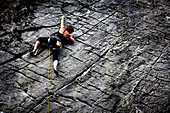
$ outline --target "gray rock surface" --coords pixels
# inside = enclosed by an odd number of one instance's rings
[[[47,93],[46,89],[48,83],[49,89],[49,93],[50,113],[168,113],[170,110],[170,67],[169,58],[170,49],[169,45],[170,41],[169,35],[170,29],[170,20],[169,9],[170,3],[166,0],[79,0],[53,0],[49,1],[43,0],[30,1],[26,0],[24,1],[18,0],[5,5],[1,8],[0,19],[0,46],[1,44],[0,53],[0,112],[9,113],[47,113],[48,109],[47,98]],[[28,56],[35,42],[38,37],[45,36],[55,33],[59,30],[61,15],[66,15],[65,21],[65,25],[72,24],[75,28],[75,32],[73,33],[76,37],[76,41],[75,45],[67,45],[60,51],[59,60],[60,63],[58,69],[60,76],[56,76],[53,72],[52,57],[48,49],[43,50],[40,54],[35,57]],[[1,5],[5,3],[0,1]]]

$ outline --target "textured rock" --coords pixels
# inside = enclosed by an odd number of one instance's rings
[[[169,102],[170,83],[169,44],[169,25],[170,21],[169,16],[169,2],[166,0],[135,0],[131,1],[127,0],[63,0],[48,1],[44,0],[28,1],[22,1],[14,1],[9,4],[0,1],[5,6],[0,9],[0,31],[0,43],[1,47],[0,52],[1,59],[0,64],[0,112],[9,113],[48,113],[48,108],[47,99],[49,96],[50,110],[51,113],[66,113],[70,112],[77,113],[149,113],[168,113],[170,109]],[[65,21],[65,25],[71,24],[76,28],[73,34],[77,42],[73,45],[65,45],[59,54],[59,64],[58,69],[60,76],[56,76],[53,71],[52,56],[49,50],[42,47],[38,55],[32,58],[29,53],[38,37],[45,36],[55,33],[59,30],[61,15],[66,15]],[[47,98],[47,83],[49,91]]]

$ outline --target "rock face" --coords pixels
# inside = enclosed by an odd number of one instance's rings
[[[168,113],[170,110],[170,68],[169,57],[170,49],[169,45],[170,41],[169,35],[170,29],[170,25],[169,4],[168,0],[79,0],[49,0],[24,1],[18,0],[9,3],[0,1],[5,6],[1,8],[0,21],[1,26],[0,29],[0,57],[0,112],[9,113],[47,113],[48,109],[47,98],[47,93],[46,89],[48,83],[49,89],[48,93],[50,108],[50,113],[139,113]],[[56,76],[53,72],[52,60],[52,56],[47,49],[43,51],[35,57],[30,57],[29,53],[38,37],[45,36],[55,33],[59,30],[61,15],[66,15],[65,22],[66,25],[72,24],[75,28],[75,32],[73,33],[76,37],[76,41],[75,45],[66,45],[60,52],[59,59],[60,63],[58,67],[60,77]]]

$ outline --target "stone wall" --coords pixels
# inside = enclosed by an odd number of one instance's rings
[[[169,2],[165,0],[87,0],[55,0],[47,1],[43,0],[29,1],[25,1],[17,0],[6,8],[1,11],[0,20],[1,24],[0,31],[0,58],[0,112],[9,113],[47,113],[48,109],[47,102],[47,83],[49,83],[49,91],[50,113],[137,113],[168,113],[170,110],[170,96],[169,55],[170,51],[169,43],[170,39],[169,34],[170,29]],[[36,57],[31,57],[29,54],[32,49],[37,38],[42,36],[46,36],[58,32],[60,25],[61,15],[65,15],[65,25],[71,24],[76,28],[73,34],[77,42],[73,45],[66,45],[60,52],[58,69],[60,76],[56,76],[53,72],[52,55],[48,49],[43,49]],[[5,2],[0,1],[1,4]]]

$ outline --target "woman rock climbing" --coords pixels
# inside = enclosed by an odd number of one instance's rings
[[[56,32],[58,33],[54,36],[46,37],[39,37],[36,42],[34,46],[34,48],[32,52],[31,51],[31,55],[36,55],[36,51],[39,46],[44,43],[50,45],[51,50],[52,48],[53,54],[53,62],[54,72],[57,76],[58,74],[57,68],[58,64],[58,58],[59,50],[61,49],[62,45],[70,43],[71,44],[75,43],[75,41],[73,37],[72,36],[73,31],[74,33],[74,28],[70,25],[65,28],[64,25],[64,18],[66,17],[62,16],[61,20],[61,24],[59,32]]]

